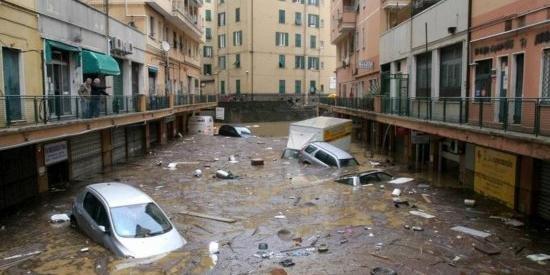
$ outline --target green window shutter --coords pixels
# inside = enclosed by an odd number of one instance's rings
[[[301,95],[301,80],[295,80],[295,94],[299,95],[300,93]]]
[[[285,80],[279,80],[279,94],[285,94]]]
[[[310,48],[315,49],[316,47],[316,36],[312,35],[310,37]]]
[[[297,25],[301,25],[302,23],[302,13],[298,12],[296,12],[295,15],[295,24]]]
[[[301,47],[301,34],[295,34],[295,47]]]
[[[211,10],[206,10],[205,13],[206,21],[210,22],[211,20]]]
[[[240,8],[236,8],[235,13],[235,20],[236,22],[240,22]]]
[[[279,32],[276,32],[276,46],[279,46],[280,44],[280,37]]]
[[[284,68],[285,66],[285,56],[283,55],[279,55],[279,68]]]
[[[288,33],[284,33],[285,41],[285,46],[289,46],[289,34]]]
[[[240,95],[241,91],[241,84],[239,79],[237,79],[235,84],[236,86],[236,94],[239,95]]]
[[[279,10],[279,22],[280,24],[284,24],[285,22],[285,11],[283,10]]]

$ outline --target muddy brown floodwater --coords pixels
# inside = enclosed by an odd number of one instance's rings
[[[188,136],[153,150],[151,154],[116,167],[111,171],[73,183],[67,191],[48,194],[22,207],[18,211],[0,219],[0,272],[11,274],[29,273],[46,274],[134,274],[138,273],[213,274],[263,274],[273,272],[295,274],[368,274],[376,267],[390,268],[401,274],[549,274],[550,266],[527,259],[525,255],[550,252],[549,231],[539,231],[531,226],[515,228],[489,217],[493,215],[509,217],[513,214],[501,206],[462,189],[435,187],[429,174],[410,174],[400,165],[383,167],[395,175],[413,177],[415,181],[397,186],[392,184],[356,188],[331,181],[339,174],[349,172],[303,165],[294,160],[280,160],[280,154],[286,143],[286,137],[276,137],[275,127],[286,128],[283,124],[259,124],[253,131],[267,136],[244,139],[213,136]],[[69,212],[73,197],[80,188],[88,184],[106,181],[120,181],[136,186],[148,194],[160,204],[188,242],[182,249],[166,255],[143,260],[116,259],[111,253],[67,225],[52,225],[48,221],[52,214]],[[236,219],[236,223],[227,223],[179,214],[185,210]],[[450,230],[457,224],[491,233],[490,237],[483,239]],[[371,169],[366,152],[355,144],[352,151],[363,164],[359,169]],[[408,200],[409,205],[393,206],[391,192],[396,186],[402,190],[401,200]],[[229,170],[240,178],[232,180],[213,179],[216,169]],[[415,210],[433,214],[434,218],[429,219],[409,214]],[[265,166],[255,167],[250,165],[250,158],[265,159]],[[7,257],[34,251],[41,253],[13,260]],[[474,208],[465,207],[464,198],[474,198],[478,202]],[[209,246],[211,242],[219,243],[219,254],[210,254]],[[192,163],[179,165],[176,170],[168,170],[168,163],[178,161]],[[290,258],[295,265],[285,268],[279,263]],[[192,174],[195,169],[203,169],[203,177],[195,178]],[[406,230],[405,225],[422,227],[422,231]],[[319,246],[329,247],[325,253],[316,251]],[[259,250],[259,243],[267,243],[267,250]],[[238,163],[228,162],[229,155],[234,155]],[[495,255],[488,255],[480,250],[499,252]]]

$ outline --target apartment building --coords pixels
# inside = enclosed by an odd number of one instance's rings
[[[100,10],[107,10],[111,16],[135,28],[146,35],[142,37],[145,41],[145,72],[144,84],[148,95],[164,95],[173,94],[182,96],[189,94],[200,94],[200,78],[201,74],[200,63],[200,45],[202,41],[203,30],[202,23],[202,0],[109,0],[107,8],[104,1],[93,0],[88,2]]]
[[[362,126],[360,134],[371,148],[388,152],[396,159],[406,160],[414,169],[433,169],[438,176],[434,180],[458,188],[467,188],[492,198],[506,206],[536,218],[550,220],[550,172],[548,158],[550,151],[547,97],[550,92],[550,3],[546,0],[523,1],[519,0],[471,1],[464,0],[381,0],[380,5],[379,54],[380,90],[357,99],[353,84],[354,78],[347,68],[338,68],[339,98],[323,100],[321,107],[353,119]],[[334,0],[333,11],[344,10],[335,22],[336,37],[348,37],[333,40],[342,50],[338,52],[353,70],[353,56],[347,53],[354,38],[353,15],[346,15],[344,5]],[[358,11],[353,9],[357,23]]]
[[[336,46],[337,52],[337,70],[338,96],[352,98],[375,94],[379,91],[380,81],[379,37],[381,30],[381,1],[354,0],[332,0],[331,17],[331,42]]]
[[[283,94],[298,95],[327,94],[336,89],[329,84],[334,77],[335,63],[335,48],[330,43],[330,28],[329,24],[330,2],[326,0],[288,0],[282,1],[260,0],[238,0],[232,1],[212,0],[205,14],[207,28],[205,33],[209,34],[203,52],[209,60],[205,60],[203,66],[203,78],[215,80],[208,85],[213,85],[217,93],[223,95]]]

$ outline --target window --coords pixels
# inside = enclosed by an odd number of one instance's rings
[[[314,93],[315,93],[317,89],[316,88],[316,81],[312,80],[310,82],[309,92],[313,94]]]
[[[431,97],[431,77],[432,69],[431,71],[432,56],[432,52],[421,54],[416,56],[416,65],[417,69],[416,82],[416,97]]]
[[[288,33],[278,32],[276,32],[276,46],[283,47],[288,46],[289,44],[289,37]]]
[[[312,14],[308,14],[308,26],[311,27],[319,28],[319,16],[317,15]]]
[[[360,185],[361,184],[363,185],[368,184],[378,182],[379,180],[375,173],[370,173],[372,174],[361,175],[359,178]]]
[[[285,89],[286,91],[285,84],[285,80],[279,80],[279,94],[285,94]]]
[[[218,35],[218,48],[224,48],[226,47],[225,34],[221,34],[223,35]]]
[[[109,229],[109,223],[107,213],[105,208],[101,202],[91,193],[87,192],[83,201],[83,206],[86,211],[91,218],[95,221],[97,225],[101,225],[108,229]]]
[[[512,29],[512,20],[506,20],[505,23],[505,31],[508,31]]]
[[[440,66],[440,97],[461,97],[462,71],[462,45],[463,44],[459,43],[454,45],[446,47],[441,49]]]
[[[278,67],[281,68],[285,68],[285,55],[279,55]]]
[[[382,172],[378,173],[377,172],[378,179],[381,181],[385,181],[383,182],[391,180],[393,177],[390,175],[386,173]]]
[[[233,46],[241,46],[242,44],[242,31],[235,31],[237,32],[233,32]]]
[[[224,95],[225,93],[225,81],[221,80],[223,81],[220,81],[220,94]]]
[[[519,16],[517,19],[517,24],[518,28],[524,27],[526,23],[526,17],[524,14],[523,16]]]
[[[315,154],[315,158],[316,158],[320,161],[331,167],[337,167],[337,163],[335,159],[333,157],[321,150],[320,150]]]
[[[125,206],[115,207],[111,209],[111,213],[114,224],[114,229],[119,236],[126,238],[143,238],[163,234],[173,229],[168,219],[154,203],[147,203],[145,204],[137,204]]]
[[[212,50],[213,50],[211,46],[204,46],[203,51],[203,56],[206,57],[212,57]]]
[[[304,69],[305,67],[305,57],[303,56],[295,56],[295,68],[298,69]]]
[[[310,35],[310,47],[311,49],[315,49],[316,47],[316,36],[314,35]]]
[[[550,98],[550,49],[545,49],[543,55],[543,69],[542,78],[543,76],[542,83],[542,87],[541,96],[545,98]],[[546,99],[545,102],[547,102]]]
[[[236,8],[235,11],[235,22],[240,22],[240,8]]]
[[[177,50],[178,47],[177,36],[176,32],[173,32],[173,49],[176,50]]]
[[[285,10],[279,10],[279,20],[278,20],[280,24],[284,24],[285,22]]]
[[[179,41],[180,52],[182,53],[184,52],[183,49],[183,36],[180,36]]]
[[[301,80],[295,80],[295,93],[296,95],[300,95],[301,93],[301,89],[302,83],[301,85]],[[306,151],[307,153],[307,149],[306,147]]]
[[[311,5],[313,5],[318,6],[319,4],[319,0],[308,0],[308,4]]]
[[[236,54],[235,56],[235,60],[234,64],[236,68],[240,68],[241,67],[240,64],[240,54]]]
[[[309,145],[305,150],[306,153],[310,154],[317,150],[318,149],[314,146],[313,145]]]
[[[489,59],[488,60],[476,61],[477,64],[475,68],[475,98],[482,97],[486,98],[491,97],[491,92],[492,86],[491,84],[492,80],[491,75],[493,59]]]
[[[151,16],[149,19],[149,36],[152,38],[156,37],[155,36],[155,22],[154,17]]]
[[[207,22],[211,22],[212,19],[211,18],[212,13],[211,10],[205,10],[205,19]]]
[[[241,83],[240,79],[237,79],[235,83],[235,90],[237,95],[240,95],[241,93]]]
[[[319,70],[319,58],[317,57],[308,57],[308,69],[315,70]]]
[[[224,56],[219,56],[218,59],[218,66],[220,70],[225,70],[226,68],[226,57]]]
[[[212,75],[212,65],[210,64],[204,64],[203,67],[203,74],[208,76]]]
[[[295,15],[295,25],[299,26],[302,25],[302,13],[298,12],[296,12]]]
[[[206,40],[211,40],[212,38],[212,32],[211,28],[206,28],[205,30],[205,34]]]
[[[295,47],[299,48],[300,46],[301,48],[301,34],[297,33],[295,35]]]
[[[218,26],[224,26],[226,25],[225,18],[225,13],[223,12],[221,13],[219,13],[218,16]]]

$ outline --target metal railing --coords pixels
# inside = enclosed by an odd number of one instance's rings
[[[253,101],[257,102],[261,102],[286,101],[293,104],[297,104],[301,105],[306,104],[317,104],[319,101],[319,95],[293,94],[265,93],[256,93],[252,94],[246,93],[240,93],[242,94],[237,94],[219,95],[218,102],[249,102]]]
[[[550,136],[550,98],[527,98],[471,97],[467,98],[445,97],[392,98],[381,96],[360,98],[332,98],[324,97],[320,99],[320,103],[336,106],[408,117],[430,121],[449,123],[514,132],[546,136]]]
[[[90,96],[88,97],[56,95],[36,96],[9,96],[0,96],[0,128],[61,122],[84,119],[90,119],[108,116],[113,116],[144,111],[151,111],[165,109],[171,107],[170,96],[147,96],[143,95],[121,96]],[[204,96],[198,96],[194,99],[189,100],[185,100],[175,97],[174,105],[189,105],[208,102],[217,102],[216,96]],[[139,107],[141,103],[143,107]]]

